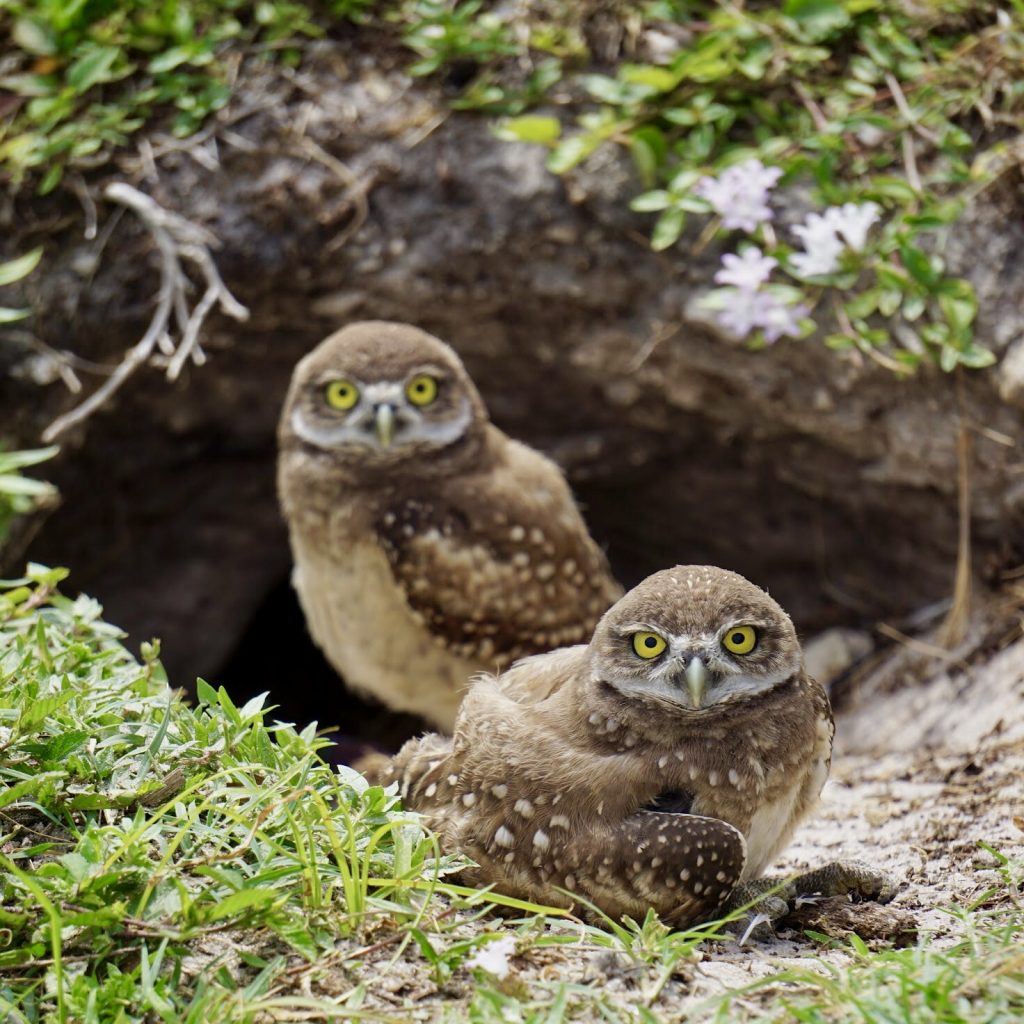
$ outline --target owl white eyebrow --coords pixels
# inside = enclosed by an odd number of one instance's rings
[[[394,402],[402,400],[402,386],[398,382],[382,381],[364,385],[363,394],[367,402],[373,404],[387,402]]]
[[[731,630],[744,627],[749,627],[759,631],[767,629],[766,624],[757,620],[747,619],[739,619],[718,631],[715,635],[717,638],[723,636]]]
[[[292,414],[291,425],[294,433],[304,441],[317,447],[326,448],[331,448],[353,440],[352,427],[347,423],[340,423],[327,428],[315,426],[307,422],[300,409],[296,408]]]

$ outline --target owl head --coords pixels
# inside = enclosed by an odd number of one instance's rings
[[[455,352],[440,340],[412,326],[376,320],[351,324],[329,336],[299,362],[294,371],[279,429],[282,450],[294,447],[329,458],[331,462],[358,470],[387,469],[401,462],[404,468],[428,462],[430,456],[479,442],[488,421],[481,398]]]
[[[780,606],[762,590],[734,572],[706,566],[680,566],[651,575],[622,598],[604,616],[596,628],[588,654],[592,680],[628,696],[644,696],[695,714],[743,699],[780,684],[802,670],[802,654],[792,622]]]

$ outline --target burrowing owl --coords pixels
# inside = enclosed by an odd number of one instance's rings
[[[296,366],[279,427],[279,491],[295,559],[294,581],[312,636],[347,682],[397,709],[418,713],[449,732],[466,685],[475,672],[501,670],[516,658],[587,640],[600,615],[621,594],[601,550],[591,539],[560,470],[544,456],[516,442],[490,424],[480,396],[455,353],[441,341],[409,325],[367,321],[349,326],[328,337]]]
[[[600,620],[591,643],[525,659],[499,678],[479,678],[462,704],[453,740],[434,735],[410,741],[384,771],[383,781],[397,780],[407,805],[426,814],[447,849],[462,851],[478,863],[468,880],[475,884],[493,883],[508,894],[563,906],[575,894],[613,916],[642,916],[651,906],[672,924],[685,924],[720,908],[739,884],[761,876],[816,801],[829,771],[834,728],[826,693],[803,670],[801,650],[790,619],[772,598],[737,574],[715,568],[689,566],[658,572],[626,595]],[[833,867],[806,877],[815,889],[879,895],[882,877],[856,866],[850,871]]]

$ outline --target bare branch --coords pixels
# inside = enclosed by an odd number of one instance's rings
[[[243,322],[250,313],[228,290],[216,268],[210,249],[219,246],[216,237],[206,229],[163,207],[150,197],[126,183],[113,183],[105,189],[104,197],[131,210],[146,224],[159,253],[161,276],[154,313],[144,336],[130,349],[108,379],[83,402],[51,423],[42,436],[44,441],[50,442],[73,425],[84,420],[109,400],[135,370],[147,362],[166,366],[167,379],[176,380],[188,359],[198,366],[205,362],[205,355],[199,345],[200,329],[216,304],[226,315]],[[182,267],[183,258],[197,266],[206,284],[204,295],[190,310],[188,300],[189,280]]]

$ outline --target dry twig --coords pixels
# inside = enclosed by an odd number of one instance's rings
[[[958,553],[954,585],[953,602],[949,612],[939,631],[938,642],[946,648],[953,648],[961,642],[966,635],[970,619],[971,601],[971,505],[970,465],[971,445],[966,416],[962,374],[958,374],[956,379],[958,412],[957,452],[958,460]]]
[[[44,442],[52,441],[71,426],[87,418],[107,401],[139,366],[147,362],[165,366],[168,379],[173,381],[178,377],[186,361],[190,359],[198,366],[205,362],[205,355],[199,344],[199,333],[206,318],[216,304],[227,315],[241,321],[248,319],[249,310],[235,299],[220,277],[210,251],[220,244],[213,234],[178,214],[165,209],[150,197],[126,183],[114,183],[105,188],[105,197],[130,209],[143,221],[152,236],[160,255],[161,277],[156,308],[148,328],[139,342],[131,348],[109,378],[86,400],[54,421],[42,435]],[[189,280],[182,268],[182,259],[197,265],[206,284],[206,291],[190,311],[188,303]],[[179,333],[176,341],[172,334],[175,329]]]

